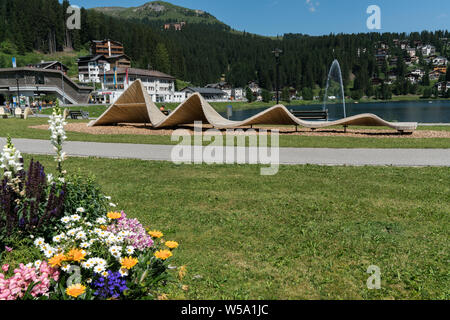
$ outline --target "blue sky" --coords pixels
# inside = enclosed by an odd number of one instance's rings
[[[427,30],[450,29],[450,0],[305,0],[171,0],[167,2],[189,8],[205,10],[235,29],[263,35],[274,35],[288,33],[301,33],[313,35],[320,35],[332,33],[349,33],[368,32],[366,21],[369,16],[365,11],[369,5],[378,5],[381,9],[381,32],[407,32]],[[88,8],[100,6],[139,6],[149,1],[143,0],[71,0],[71,3]]]

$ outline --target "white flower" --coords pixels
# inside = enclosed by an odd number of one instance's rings
[[[49,248],[44,251],[44,255],[48,258],[50,258],[55,254],[55,250],[53,248]]]
[[[77,240],[84,239],[82,240],[86,239],[86,233],[83,231],[79,231],[76,235],[76,238]]]
[[[65,179],[61,177],[62,178],[58,178],[59,181],[63,183],[65,182]]]
[[[90,278],[89,277],[86,281],[86,283],[90,284],[91,282],[92,284],[92,279]]]
[[[44,245],[45,244],[45,240],[44,239],[40,237],[41,238],[37,238],[34,242],[35,247],[36,246],[40,246],[39,247]]]
[[[92,261],[89,260],[87,261],[83,263],[82,262],[82,267],[86,269],[90,269],[94,267],[94,263],[93,265]]]
[[[29,263],[25,265],[27,268],[32,268],[33,264],[31,263]]]
[[[78,209],[77,207],[76,212],[80,213],[84,213],[85,211],[85,209],[81,207],[79,208]]]
[[[61,236],[59,235],[53,237],[53,242],[55,242],[59,243],[61,240]]]
[[[47,182],[49,183],[53,182],[53,175],[52,174],[48,174],[47,177]]]
[[[88,242],[84,242],[80,244],[80,247],[83,248],[88,248],[92,245]]]
[[[66,224],[70,222],[71,220],[71,218],[66,216],[67,217],[63,217],[61,220],[62,222]]]
[[[105,271],[100,274],[104,277],[105,277],[105,278],[109,276],[109,273],[106,271]]]
[[[64,272],[68,272],[70,270],[71,266],[72,265],[67,265],[61,268]]]
[[[34,262],[34,265],[36,269],[39,269],[42,263],[42,261],[38,260]]]
[[[104,266],[96,265],[98,266],[94,267],[94,271],[95,273],[99,273],[99,274],[105,271],[105,267]]]
[[[128,255],[132,255],[134,253],[135,249],[133,246],[127,246],[126,248],[126,252]]]
[[[103,197],[107,200],[111,200],[111,197],[109,196],[105,196]]]
[[[127,269],[121,268],[119,271],[121,275],[121,276],[125,277],[128,276],[128,272],[129,273]]]
[[[130,235],[130,232],[126,230],[123,230],[121,231],[117,234],[121,237],[126,237]]]
[[[117,205],[113,203],[109,203],[109,206],[112,207],[116,207]]]
[[[97,223],[102,225],[105,224],[106,224],[106,219],[104,218],[98,218],[96,221]]]
[[[78,215],[76,214],[74,215],[73,215],[70,217],[71,221],[78,221],[82,218]]]
[[[122,247],[118,246],[111,246],[109,250],[109,251],[115,258],[119,258],[121,257],[121,253]]]

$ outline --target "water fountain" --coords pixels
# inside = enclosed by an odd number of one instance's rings
[[[342,98],[343,113],[343,117],[346,118],[346,110],[344,90],[342,74],[339,62],[336,60],[334,60],[331,66],[328,76],[327,81],[324,98],[323,109],[325,111],[329,101],[333,100],[333,104]]]

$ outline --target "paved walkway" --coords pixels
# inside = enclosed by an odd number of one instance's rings
[[[450,149],[332,149],[310,148],[279,148],[279,164],[293,164],[339,165],[360,166],[368,165],[381,166],[433,166],[450,167]],[[172,161],[172,154],[183,154],[174,150],[175,146],[161,145],[105,143],[83,142],[68,141],[64,145],[64,150],[69,156],[88,157],[100,157],[118,159],[134,159],[168,161]],[[12,139],[15,145],[22,153],[54,155],[53,148],[48,140],[20,139]],[[277,158],[265,149],[259,150],[248,148],[230,148],[226,147],[222,158],[233,155],[229,163],[237,163],[234,156],[236,150],[245,152],[245,163],[249,163],[250,155],[256,156],[262,153],[267,161],[268,157],[273,156],[272,161]],[[191,148],[192,159],[200,161],[206,147],[196,149],[197,153]],[[0,138],[0,146],[2,149],[6,142],[6,138]],[[267,163],[263,160],[259,163]],[[197,154],[197,158],[193,157]]]

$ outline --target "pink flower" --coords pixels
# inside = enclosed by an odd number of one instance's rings
[[[7,252],[11,252],[13,249],[13,248],[6,246],[5,245],[5,249]]]
[[[2,267],[3,272],[7,272],[9,269],[9,264],[4,264]]]

